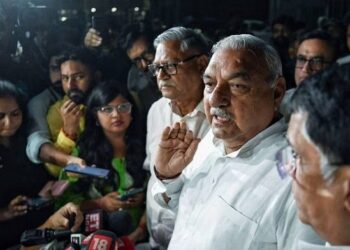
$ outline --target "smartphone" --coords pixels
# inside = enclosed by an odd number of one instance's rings
[[[144,192],[145,189],[143,188],[137,188],[127,191],[119,197],[119,200],[124,201],[128,200],[128,199],[133,197],[137,194]]]
[[[29,210],[40,210],[40,209],[50,205],[52,204],[54,200],[49,198],[41,197],[34,197],[36,198],[31,198],[27,200],[27,205]]]
[[[104,39],[108,38],[108,28],[109,24],[108,23],[108,18],[107,20],[106,16],[92,16],[91,19],[92,28],[93,28],[99,32],[102,39]]]
[[[106,169],[94,167],[81,167],[80,165],[76,164],[69,164],[63,169],[67,172],[69,172],[76,173],[81,175],[85,175],[97,178],[103,178],[107,179],[109,175],[110,171]]]

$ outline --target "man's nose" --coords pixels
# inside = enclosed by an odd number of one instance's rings
[[[11,119],[9,115],[5,115],[4,120],[3,118],[3,123],[5,128],[9,128],[9,127],[11,123]]]
[[[76,86],[76,82],[75,78],[70,77],[68,80],[67,85],[69,90],[70,89],[75,89],[77,85]]]
[[[144,59],[141,59],[139,65],[140,63],[140,69],[144,71],[146,70],[148,66],[148,62]]]
[[[310,61],[306,61],[302,68],[302,71],[309,73],[313,72],[312,71],[311,66],[309,62]]]
[[[166,73],[163,67],[160,67],[158,71],[157,78],[158,79],[169,79],[170,77],[170,75]]]
[[[228,84],[222,84],[220,83],[216,85],[209,98],[210,104],[213,107],[220,107],[227,106],[230,102],[230,90]]]

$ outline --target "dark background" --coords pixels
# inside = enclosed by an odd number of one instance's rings
[[[55,10],[61,16],[61,10],[76,10],[75,14],[82,15],[88,19],[91,14],[91,7],[97,8],[95,14],[111,14],[111,7],[117,7],[117,11],[113,15],[119,16],[128,21],[147,15],[151,19],[158,18],[168,26],[175,24],[183,23],[190,16],[197,20],[202,20],[215,22],[226,23],[232,19],[257,19],[266,22],[268,25],[273,19],[282,14],[286,14],[298,20],[306,23],[312,25],[319,16],[342,18],[346,12],[350,10],[350,0],[33,0],[29,1],[3,0],[1,1],[25,2],[29,2],[35,5],[44,5]],[[136,6],[139,10],[135,11]],[[68,14],[73,14],[69,11]]]

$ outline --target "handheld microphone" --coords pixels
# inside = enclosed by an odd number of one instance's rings
[[[116,234],[117,238],[118,237],[124,236],[130,234],[133,230],[133,223],[132,218],[129,212],[124,210],[122,211],[116,211],[108,214],[107,217],[107,223],[106,228]]]
[[[116,236],[115,234],[109,231],[101,230],[97,230],[93,235],[88,245],[88,250],[115,250],[115,246]]]
[[[104,214],[103,210],[95,210],[85,214],[85,233],[88,234],[92,233],[103,228],[103,222],[104,218],[103,214]]]
[[[71,232],[70,230],[63,230],[43,229],[35,229],[31,230],[27,230],[23,232],[21,236],[20,243],[24,246],[28,246],[39,245],[44,244],[56,239],[58,240],[69,239]]]

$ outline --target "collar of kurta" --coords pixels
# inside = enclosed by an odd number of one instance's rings
[[[205,114],[203,100],[203,98],[197,105],[192,112],[185,115],[191,117],[191,116],[195,116],[200,112],[204,114]],[[180,111],[177,105],[169,99],[168,102],[169,105],[173,113],[178,114],[176,115],[182,116]]]
[[[213,134],[212,142],[215,148],[220,151],[220,152],[223,156],[233,158],[237,157],[241,157],[243,158],[251,156],[253,153],[253,149],[261,143],[266,138],[275,134],[281,134],[285,133],[287,128],[287,124],[284,119],[285,118],[281,118],[281,119],[274,123],[269,126],[245,143],[240,149],[229,154],[226,154],[224,146],[224,143],[222,139],[215,138]],[[209,132],[212,133],[212,131]]]

